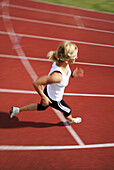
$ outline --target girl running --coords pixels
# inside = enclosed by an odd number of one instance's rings
[[[53,61],[53,64],[51,69],[48,75],[43,76],[39,78],[35,81],[34,80],[33,85],[35,89],[41,97],[41,101],[39,104],[35,103],[36,104],[31,104],[18,108],[20,107],[12,107],[10,111],[10,118],[12,118],[12,117],[20,112],[25,111],[31,111],[36,110],[41,111],[46,109],[50,106],[64,113],[65,118],[67,119],[69,123],[79,123],[81,122],[81,118],[79,117],[73,118],[71,114],[71,109],[65,102],[62,98],[63,98],[64,90],[67,85],[68,85],[69,79],[71,77],[83,77],[84,72],[82,69],[76,68],[71,74],[71,71],[69,65],[75,62],[75,59],[77,59],[78,47],[74,44],[68,41],[65,41],[60,44],[57,50],[58,51],[50,51],[48,54],[49,58]],[[42,89],[42,85],[46,85],[45,86],[44,90]]]

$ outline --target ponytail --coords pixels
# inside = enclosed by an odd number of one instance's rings
[[[57,52],[55,51],[50,51],[47,55],[49,58],[50,59],[54,62],[56,62],[58,60],[57,57]]]

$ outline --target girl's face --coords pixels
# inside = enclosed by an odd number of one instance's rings
[[[68,64],[73,64],[78,57],[77,56],[73,56],[75,57],[65,60],[65,62]]]
[[[78,57],[76,55],[75,57],[68,60],[68,62],[69,64],[73,64]]]
[[[68,64],[73,64],[75,61],[75,59],[69,59],[68,62]]]

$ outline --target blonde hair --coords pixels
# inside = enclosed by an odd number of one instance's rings
[[[54,62],[55,61],[64,61],[66,59],[71,59],[75,57],[77,58],[78,47],[74,44],[68,41],[64,41],[66,42],[62,42],[57,49],[57,51],[51,51],[48,53],[48,57]]]

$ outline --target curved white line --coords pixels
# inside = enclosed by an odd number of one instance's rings
[[[10,39],[14,47],[15,43],[15,41],[18,42],[17,37],[17,35],[16,35],[11,22],[9,12],[9,7],[8,9],[9,5],[9,0],[4,0],[2,4],[2,14],[5,26]],[[32,67],[28,61],[29,60],[23,60],[21,57],[20,59],[25,67],[25,68],[29,74],[30,74],[32,79],[35,80],[37,79],[37,76]],[[26,58],[26,56],[20,45],[19,43],[19,47],[21,47],[14,50],[17,52],[18,56],[18,57],[22,56]],[[9,17],[4,17],[7,16]]]

